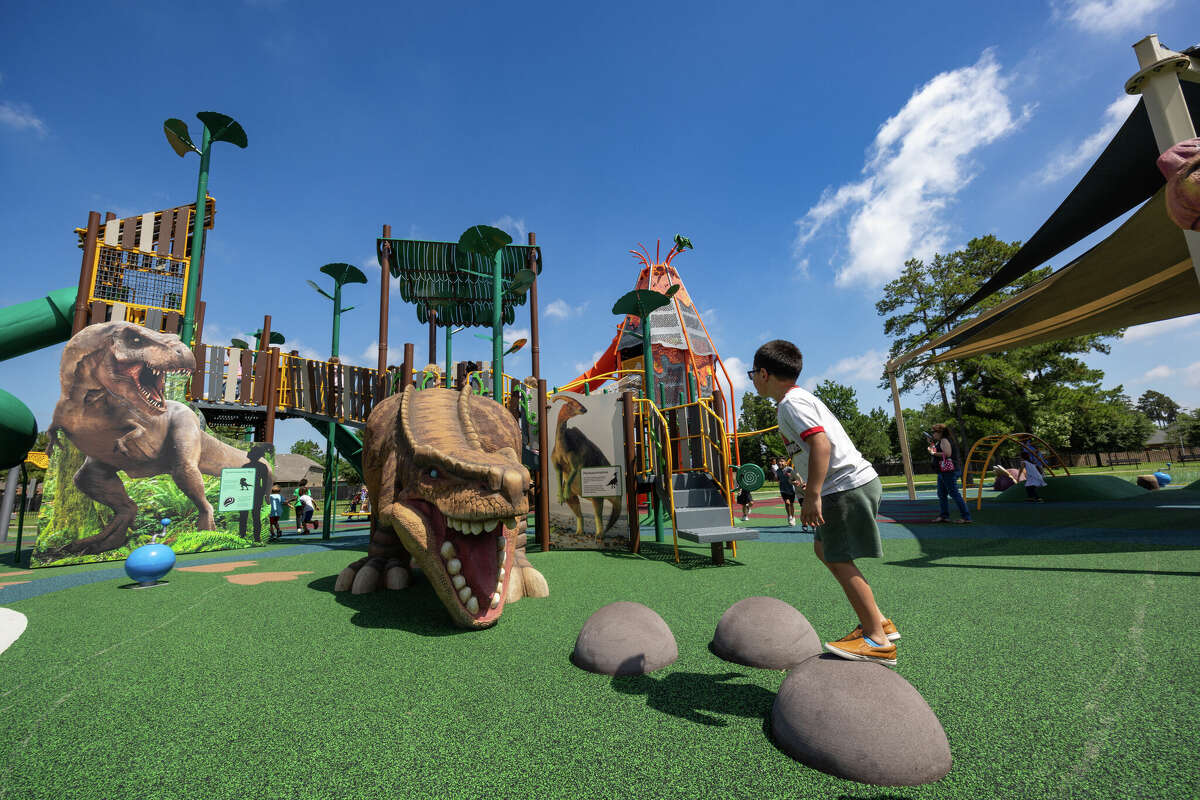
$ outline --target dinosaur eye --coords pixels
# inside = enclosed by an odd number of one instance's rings
[[[431,468],[427,470],[427,476],[434,479],[438,478],[439,476],[438,470],[435,468]]]

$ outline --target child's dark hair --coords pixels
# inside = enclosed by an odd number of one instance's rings
[[[803,368],[803,357],[797,346],[788,340],[777,339],[767,342],[758,348],[753,359],[753,367],[755,371],[765,368],[768,374],[784,380],[795,382]]]

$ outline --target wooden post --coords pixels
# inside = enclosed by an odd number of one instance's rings
[[[529,290],[530,316],[531,364],[531,372],[535,380],[541,378],[540,371],[540,347],[538,313],[538,282],[536,277]],[[528,267],[536,274],[537,258],[538,253],[531,249]],[[536,247],[536,233],[528,232],[528,243],[531,248]]]
[[[194,339],[197,344],[202,343],[203,327],[205,317],[206,305],[203,301],[197,303],[195,307],[194,324]]]
[[[264,352],[269,351],[270,345],[271,323],[272,319],[270,315],[264,315],[259,346],[259,350]]]
[[[535,524],[537,537],[543,552],[550,551],[549,532],[549,461],[548,438],[546,408],[547,410],[547,382],[543,379],[538,379],[537,401],[538,405],[538,471]]]
[[[627,511],[629,515],[630,541],[631,552],[637,553],[640,546],[640,528],[637,501],[637,483],[636,474],[637,468],[636,453],[634,407],[632,391],[626,390],[621,393],[621,400],[623,415],[625,475]]]
[[[429,326],[429,360],[427,364],[436,365],[437,361],[437,339],[436,332],[437,310],[431,307],[428,312]]]
[[[916,497],[912,464],[907,433],[902,411],[899,393],[895,376],[895,368],[890,362],[886,369],[889,380],[894,404],[896,422],[909,499],[914,501]]]
[[[273,444],[273,439],[276,411],[278,400],[278,377],[280,358],[280,349],[272,346],[269,350],[267,377],[264,395],[266,411],[264,437],[264,441]]]
[[[415,346],[411,343],[404,343],[404,357],[401,370],[400,385],[400,391],[405,391],[413,383],[413,366]]]
[[[377,359],[378,380],[376,387],[376,403],[380,402],[388,393],[387,381],[389,377],[387,373],[388,347],[388,328],[390,273],[388,264],[391,245],[385,242],[382,247],[383,253],[383,259],[381,263],[381,278],[379,312],[378,354]],[[382,238],[391,239],[391,225],[382,225]]]
[[[91,210],[88,217],[87,230],[85,237],[82,261],[73,318],[72,335],[87,325],[89,305],[89,297],[95,270],[96,253],[98,245],[100,214]]]

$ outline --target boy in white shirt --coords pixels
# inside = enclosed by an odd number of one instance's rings
[[[787,340],[771,340],[757,349],[749,375],[758,394],[776,401],[779,432],[805,487],[802,522],[815,528],[814,552],[837,579],[859,619],[860,625],[844,638],[824,644],[828,652],[846,659],[895,665],[899,633],[892,621],[884,617],[876,604],[872,590],[853,560],[859,557],[882,557],[881,541],[876,521],[882,486],[874,469],[859,453],[836,418],[819,398],[795,384],[804,363],[798,347]]]

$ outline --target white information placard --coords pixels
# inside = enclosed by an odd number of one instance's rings
[[[588,467],[581,470],[581,486],[580,497],[616,497],[624,494],[624,489],[621,470],[621,466],[606,466],[604,467]]]

